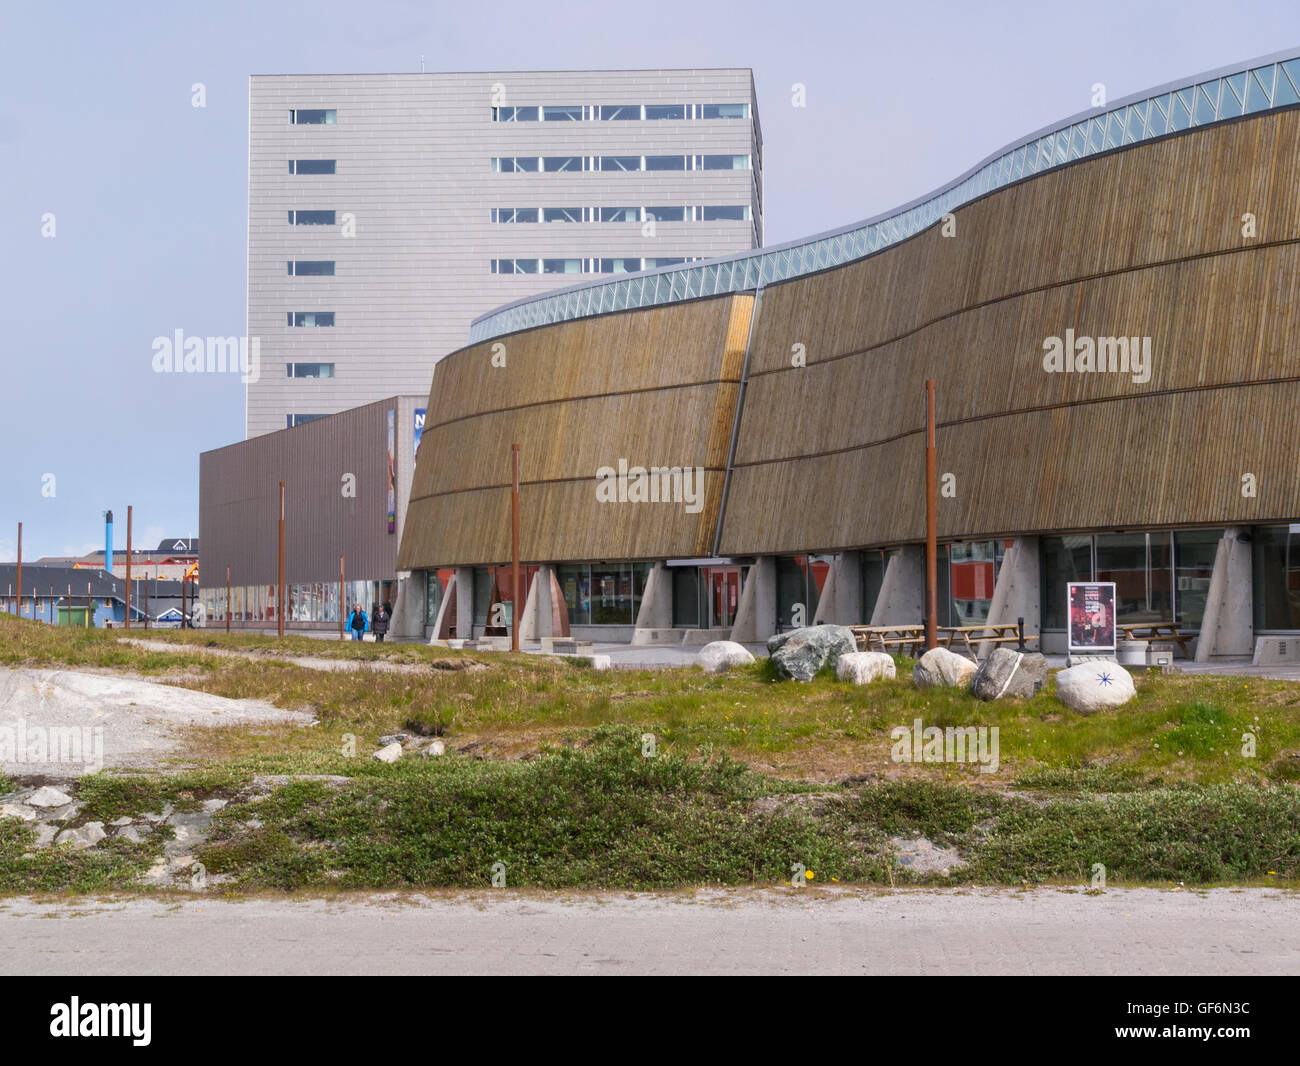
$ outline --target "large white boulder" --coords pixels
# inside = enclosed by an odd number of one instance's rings
[[[820,669],[828,664],[834,668],[840,656],[857,652],[857,642],[851,630],[840,625],[823,624],[784,632],[774,635],[767,640],[767,649],[774,665],[782,676],[803,682],[811,681]]]
[[[702,647],[698,656],[698,661],[705,671],[711,673],[723,673],[733,667],[750,664],[755,661],[754,656],[739,643],[724,640],[711,642]]]
[[[976,672],[976,664],[971,660],[940,646],[926,652],[916,664],[913,670],[913,681],[919,687],[967,687]]]
[[[1121,706],[1135,697],[1136,691],[1131,674],[1113,661],[1094,661],[1077,664],[1056,674],[1057,695],[1069,708],[1081,714],[1087,715]]]
[[[846,653],[839,656],[836,666],[837,678],[860,685],[880,679],[892,679],[896,677],[896,665],[891,655],[877,651]]]

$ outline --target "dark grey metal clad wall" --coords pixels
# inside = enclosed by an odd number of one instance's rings
[[[200,575],[203,588],[224,588],[226,566],[230,564],[232,585],[274,584],[277,578],[278,482],[286,481],[286,582],[337,581],[339,554],[346,554],[348,579],[390,579],[394,574],[408,484],[397,483],[398,526],[394,533],[387,533],[388,412],[393,410],[398,479],[409,466],[400,459],[412,450],[411,404],[403,398],[392,398],[200,455]],[[355,498],[343,497],[343,475],[355,474]]]

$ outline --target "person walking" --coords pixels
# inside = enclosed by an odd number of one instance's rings
[[[360,604],[354,604],[354,609],[349,619],[348,626],[353,641],[361,641],[365,632],[369,630],[369,621]]]
[[[382,603],[377,606],[373,619],[372,628],[375,635],[376,642],[382,643],[389,626],[390,617]]]

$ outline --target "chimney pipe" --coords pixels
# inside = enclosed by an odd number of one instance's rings
[[[105,512],[105,520],[106,524],[105,533],[105,570],[110,576],[113,572],[113,512],[109,510]]]

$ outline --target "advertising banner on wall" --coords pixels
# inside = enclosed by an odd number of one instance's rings
[[[1069,652],[1087,654],[1115,653],[1116,649],[1116,584],[1112,582],[1090,583],[1070,582],[1066,584],[1069,607]]]
[[[418,451],[422,436],[427,409],[421,408],[414,409],[414,447],[413,456],[418,456]]]
[[[387,412],[387,532],[391,534],[396,531],[396,489],[395,466],[395,411],[390,408]]]

